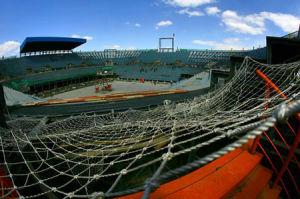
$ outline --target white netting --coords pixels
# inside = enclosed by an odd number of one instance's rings
[[[112,113],[101,115],[81,115],[54,122],[47,124],[47,119],[37,120],[26,118],[20,119],[9,122],[10,130],[0,129],[1,137],[1,152],[2,156],[0,166],[6,171],[7,175],[2,174],[2,178],[10,178],[14,186],[5,188],[8,195],[15,191],[28,198],[39,197],[90,197],[98,195],[124,191],[128,189],[143,186],[147,178],[151,177],[162,161],[167,158],[168,162],[163,172],[176,168],[198,158],[218,150],[237,139],[227,138],[223,133],[258,121],[263,117],[268,117],[283,100],[280,94],[271,89],[270,98],[266,100],[266,83],[255,73],[258,69],[270,79],[286,95],[288,100],[292,98],[299,99],[299,80],[300,62],[277,65],[268,65],[259,63],[247,57],[240,69],[232,80],[224,87],[216,91],[182,103],[176,104],[165,102],[164,105],[148,111],[129,110],[121,113]],[[269,104],[268,108],[264,107],[267,102]]]

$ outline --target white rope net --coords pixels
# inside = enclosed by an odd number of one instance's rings
[[[175,104],[168,102],[151,110],[145,111],[130,110],[119,113],[112,113],[101,115],[81,115],[50,123],[46,119],[40,120],[25,118],[9,121],[10,130],[1,129],[1,154],[0,165],[5,171],[1,178],[11,180],[13,186],[4,188],[6,196],[15,191],[20,195],[29,198],[51,197],[49,198],[92,197],[100,193],[106,194],[125,191],[137,187],[143,186],[147,178],[151,177],[162,161],[167,158],[168,163],[162,172],[168,171],[218,150],[239,138],[230,139],[226,137],[224,133],[258,121],[263,117],[268,117],[280,103],[284,101],[280,94],[271,89],[270,98],[266,100],[266,83],[255,73],[258,69],[264,74],[287,96],[287,100],[294,99],[299,99],[300,62],[277,65],[269,65],[258,63],[250,58],[246,58],[240,69],[232,80],[222,88],[212,93],[198,97],[191,101]]]

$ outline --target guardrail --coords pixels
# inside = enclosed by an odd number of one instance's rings
[[[270,186],[274,187],[280,182],[287,197],[291,198],[295,197],[295,192],[300,197],[300,192],[296,177],[293,173],[300,173],[300,164],[295,154],[297,148],[300,141],[300,114],[298,113],[294,119],[293,125],[292,126],[288,120],[285,124],[280,124],[279,127],[274,125],[273,128],[263,132],[262,136],[257,136],[254,141],[252,147],[251,152],[254,154],[258,147],[262,152],[269,163],[275,174],[272,185]],[[267,77],[259,70],[255,71],[260,78],[266,83],[266,99],[270,99],[270,89],[274,90],[282,99],[287,99],[286,95],[282,93],[280,89]],[[291,160],[294,160],[296,167],[297,171],[290,169]],[[270,147],[266,150],[268,144],[264,144],[260,141],[262,137],[269,142]],[[289,144],[286,137],[289,132],[289,137],[293,136],[292,137],[292,144]],[[289,154],[284,153],[281,149],[283,145],[288,153]],[[267,102],[265,105],[266,109],[273,104]],[[271,136],[274,138],[274,132],[279,139],[273,140]],[[266,119],[263,116],[262,120]],[[287,171],[287,175],[283,176],[286,173]],[[287,157],[284,159],[285,155]],[[287,103],[290,104],[290,102]]]

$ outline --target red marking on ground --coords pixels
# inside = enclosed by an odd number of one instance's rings
[[[185,90],[179,90],[175,89],[177,90],[168,90],[148,91],[142,91],[134,92],[122,93],[118,93],[106,95],[94,96],[80,97],[69,99],[59,99],[51,100],[40,102],[31,102],[24,104],[24,106],[41,105],[45,105],[61,103],[72,103],[89,101],[98,99],[101,100],[120,100],[136,98],[153,96],[160,95],[170,94],[177,93],[185,93],[189,91]]]

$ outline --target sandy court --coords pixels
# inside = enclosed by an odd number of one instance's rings
[[[112,91],[101,91],[97,93],[96,94],[95,89],[96,85],[78,89],[63,93],[62,93],[45,98],[46,99],[58,99],[56,98],[63,99],[91,96],[100,95],[129,92],[141,91],[158,90],[164,90],[169,88],[171,84],[169,83],[157,83],[155,84],[151,82],[145,82],[143,83],[136,81],[129,82],[125,81],[114,81],[110,83],[112,86]],[[100,86],[100,88],[104,88],[102,84],[98,84],[97,86]]]

